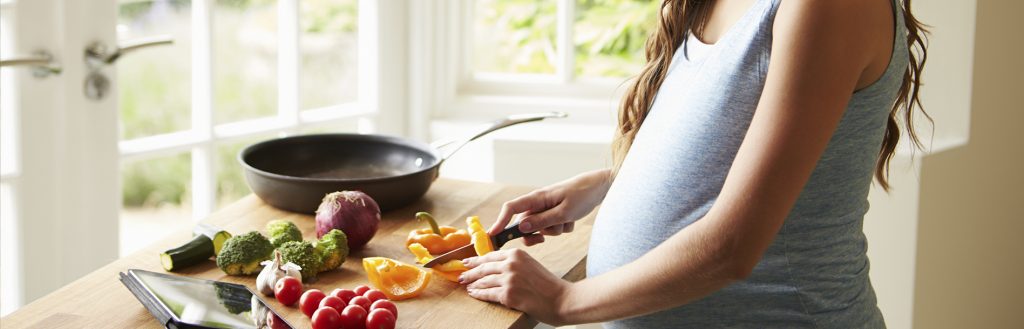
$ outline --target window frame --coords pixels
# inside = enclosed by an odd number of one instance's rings
[[[413,53],[422,54],[425,62],[437,69],[422,71],[424,84],[413,86],[422,89],[419,93],[426,94],[429,118],[442,120],[463,119],[484,119],[531,111],[561,111],[569,113],[571,123],[610,125],[614,122],[614,113],[627,86],[628,78],[607,78],[579,77],[575,75],[575,47],[573,40],[576,0],[558,0],[557,47],[558,56],[555,74],[542,74],[486,73],[473,71],[473,29],[476,0],[458,0],[453,2],[439,2],[417,5],[412,12],[423,13],[419,19],[413,19],[412,43]]]
[[[395,9],[396,4],[367,0],[358,0],[358,52],[357,97],[356,101],[312,109],[302,109],[299,97],[301,67],[299,14],[299,0],[277,0],[278,27],[277,86],[277,115],[218,124],[214,121],[213,112],[213,0],[193,0],[191,8],[192,35],[191,100],[191,129],[118,141],[121,165],[130,162],[185,153],[191,153],[191,195],[193,220],[200,220],[215,211],[217,186],[216,173],[220,164],[215,161],[217,146],[246,138],[274,134],[283,137],[299,133],[302,129],[333,123],[356,122],[360,133],[369,133],[377,130],[396,131],[395,118],[403,118],[401,114],[392,113],[398,108],[383,100],[392,96],[379,86],[392,81],[381,77],[388,74],[384,61],[395,61],[395,56],[380,57],[402,36],[380,31],[385,28],[383,14]]]

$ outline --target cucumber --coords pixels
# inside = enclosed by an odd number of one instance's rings
[[[198,234],[192,240],[181,246],[168,250],[161,254],[161,263],[166,271],[173,271],[208,260],[215,255],[215,245],[213,240],[209,237],[203,234]]]
[[[221,249],[226,241],[231,237],[230,233],[207,223],[198,223],[193,230],[193,235],[204,235],[212,240],[214,248],[214,255],[219,254]]]

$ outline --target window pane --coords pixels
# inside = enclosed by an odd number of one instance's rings
[[[121,256],[126,255],[148,245],[166,234],[191,225],[190,187],[191,179],[191,153],[184,153],[179,155],[135,161],[122,165],[122,200],[123,206],[121,216]]]
[[[575,55],[576,75],[583,77],[626,77],[638,74],[645,61],[643,53],[644,44],[652,28],[657,26],[657,12],[661,1],[637,0],[577,0],[576,17],[573,34],[576,51]]]
[[[121,0],[118,9],[118,39],[122,41],[159,35],[171,35],[174,39],[173,45],[141,50],[120,58],[117,63],[120,116],[120,135],[123,140],[190,129],[191,115],[191,24],[190,14],[191,0],[157,0],[151,1]]]
[[[243,170],[237,159],[238,153],[246,146],[262,141],[272,139],[277,137],[277,135],[264,135],[266,136],[254,137],[242,140],[219,144],[216,148],[216,163],[217,167],[216,171],[217,183],[217,206],[220,207],[234,202],[251,193],[251,191],[244,179]]]
[[[310,109],[356,101],[357,57],[357,0],[307,0],[300,3],[301,55],[300,89],[301,109]]]
[[[274,0],[216,0],[213,12],[213,25],[214,117],[215,123],[224,123],[247,119],[277,115],[277,6]]]
[[[473,68],[477,72],[526,73],[554,73],[557,57],[556,46],[557,16],[557,0],[480,0],[475,3],[474,24],[474,39]]]

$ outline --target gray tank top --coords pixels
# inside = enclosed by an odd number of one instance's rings
[[[895,5],[896,33],[892,58],[881,79],[854,93],[831,140],[777,236],[749,278],[686,305],[652,314],[604,324],[610,328],[715,328],[719,327],[792,328],[818,327],[857,328],[885,327],[868,274],[867,244],[862,228],[872,176],[890,109],[893,104],[909,60],[901,6]],[[758,0],[715,45],[705,45],[693,37],[687,44],[687,57],[677,51],[658,95],[599,211],[592,234],[587,263],[587,276],[596,276],[633,261],[706,214],[715,201],[751,121],[765,82],[771,50],[773,22],[780,0]]]

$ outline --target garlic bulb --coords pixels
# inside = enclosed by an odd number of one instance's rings
[[[301,281],[302,279],[300,271],[301,267],[291,262],[281,264],[282,258],[281,253],[275,250],[275,259],[262,262],[260,264],[266,266],[259,274],[257,278],[256,285],[257,290],[266,296],[274,296],[274,286],[278,280],[286,276],[293,277]]]

